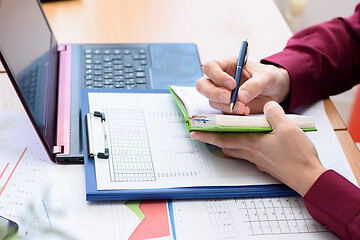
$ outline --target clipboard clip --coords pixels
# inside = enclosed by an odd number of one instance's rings
[[[106,117],[104,112],[95,111],[92,113],[87,113],[86,116],[87,131],[88,145],[88,157],[92,158],[96,156],[100,159],[108,159],[110,154],[109,153],[108,143],[107,139],[107,135],[106,131],[105,124]],[[102,151],[98,149],[100,149],[105,149]]]

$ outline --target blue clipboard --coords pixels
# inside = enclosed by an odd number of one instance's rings
[[[86,114],[89,113],[89,108],[88,93],[93,92],[112,93],[116,92],[137,93],[155,93],[170,94],[169,90],[129,90],[107,89],[83,89],[81,95],[82,105],[81,114],[83,141],[85,174],[86,192],[86,200],[91,201],[129,200],[162,199],[190,199],[213,198],[253,197],[297,196],[299,195],[295,191],[283,184],[258,185],[244,186],[237,186],[221,187],[217,186],[209,187],[189,187],[177,188],[155,189],[140,189],[118,190],[97,190],[95,167],[94,159],[88,157],[87,137],[85,119]]]

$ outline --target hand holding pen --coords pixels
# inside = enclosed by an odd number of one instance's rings
[[[279,103],[283,102],[289,95],[290,91],[290,78],[288,73],[285,69],[268,64],[263,64],[259,62],[246,62],[245,59],[241,74],[238,78],[242,82],[235,95],[238,100],[233,101],[232,114],[247,115],[250,113],[262,113],[265,104],[269,101],[275,101]],[[197,90],[204,96],[209,99],[209,103],[212,108],[217,109],[225,113],[230,113],[230,106],[231,92],[235,91],[236,83],[234,78],[237,67],[237,58],[227,58],[226,59],[216,60],[205,63],[203,67],[203,71],[205,75],[198,80],[196,86]]]
[[[235,89],[233,89],[231,93],[230,108],[230,113],[232,113],[234,106],[236,102],[237,97],[239,88],[240,87],[241,79],[243,68],[246,64],[248,55],[248,45],[247,38],[244,38],[246,39],[242,42],[239,55],[237,62],[234,79],[235,79],[236,83],[236,85]]]

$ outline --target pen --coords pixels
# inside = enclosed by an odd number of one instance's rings
[[[235,90],[234,88],[231,93],[230,110],[230,114],[233,110],[233,108],[235,104],[238,93],[239,88],[240,86],[242,71],[247,61],[248,49],[248,45],[247,38],[245,38],[241,45],[239,56],[237,62],[236,71],[235,69],[235,74],[234,78],[236,82],[236,85]]]

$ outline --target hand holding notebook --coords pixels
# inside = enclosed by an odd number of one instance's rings
[[[268,132],[273,130],[263,114],[252,114],[248,116],[230,115],[225,115],[221,113],[221,111],[211,108],[207,98],[198,93],[195,87],[190,87],[170,86],[169,89],[185,118],[187,127],[189,131],[207,131],[230,132]],[[314,121],[312,117],[292,114],[287,114],[287,117],[291,118],[299,127],[305,131],[311,131],[316,130]]]

